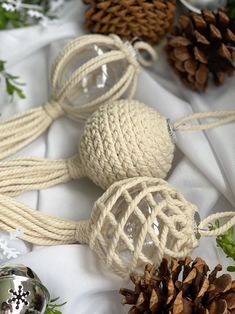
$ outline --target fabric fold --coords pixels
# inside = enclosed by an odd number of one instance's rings
[[[23,263],[33,268],[42,280],[54,297],[60,296],[61,301],[68,301],[63,310],[63,314],[71,314],[75,313],[116,314],[125,313],[126,309],[121,306],[118,291],[121,286],[126,288],[127,284],[102,267],[96,256],[86,246],[78,245],[41,248],[33,247],[33,252],[30,247],[18,240],[17,247],[22,254],[18,259],[10,261],[14,263]],[[189,201],[194,202],[199,208],[202,219],[214,211],[225,210],[232,210],[235,203],[235,148],[234,144],[235,124],[231,124],[205,132],[177,132],[177,145],[182,153],[179,158],[175,158],[173,167],[168,178],[169,183],[179,189]],[[12,73],[20,74],[21,79],[26,82],[25,91],[27,95],[26,100],[15,100],[14,105],[2,100],[3,90],[1,90],[0,110],[3,117],[38,105],[48,98],[50,91],[49,85],[50,67],[55,57],[66,41],[70,38],[84,34],[83,23],[84,5],[76,0],[70,1],[61,18],[44,29],[39,26],[22,29],[0,32],[0,59],[7,59],[9,68]],[[146,103],[162,113],[173,122],[180,118],[193,112],[229,109],[234,109],[235,92],[234,88],[235,78],[228,79],[223,87],[218,89],[210,87],[206,93],[199,95],[188,90],[179,84],[166,63],[162,50],[161,58],[152,69],[150,73],[143,69],[138,85],[138,90],[135,98]],[[80,220],[89,218],[94,203],[104,192],[87,179],[82,179],[76,181],[63,184],[38,192],[28,192],[17,198],[34,209],[69,219]],[[19,153],[18,156],[33,156],[51,158],[65,158],[76,154],[83,128],[82,124],[77,123],[66,118],[62,118],[51,126],[47,133]],[[192,255],[204,257],[211,267],[220,261],[225,267],[229,262],[216,246],[215,239],[202,239],[199,247]]]

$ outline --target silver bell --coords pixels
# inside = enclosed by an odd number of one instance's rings
[[[26,266],[22,265],[6,265],[0,267],[0,314],[41,314],[45,312],[48,303],[50,298],[48,290],[43,286],[40,280],[36,274],[32,270]]]

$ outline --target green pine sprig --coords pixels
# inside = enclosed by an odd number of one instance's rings
[[[232,19],[235,19],[235,0],[228,0],[227,3],[228,8],[230,16]]]
[[[1,0],[0,3],[0,30],[2,29],[6,29],[10,27],[16,28],[23,27],[35,24],[37,24],[40,19],[39,19],[35,17],[33,18],[27,14],[27,10],[25,9],[19,9],[12,11],[7,10],[1,6]],[[50,5],[50,1],[48,0],[24,0],[23,3],[25,4],[36,5],[41,7],[40,13],[41,12],[42,13],[49,18],[53,18],[53,16],[47,15],[48,10],[49,12]]]
[[[234,229],[232,226],[227,232],[221,235],[217,236],[216,240],[217,246],[221,248],[226,255],[227,258],[232,258],[235,263],[235,246]],[[211,224],[210,226],[210,230],[214,230],[220,227],[220,223],[219,220],[216,220],[214,225]],[[226,269],[231,272],[235,272],[235,265],[227,267],[229,268]]]
[[[26,98],[26,97],[23,91],[20,87],[21,86],[26,85],[18,81],[19,77],[17,76],[15,76],[7,72],[6,73],[5,64],[7,62],[0,60],[0,77],[3,77],[5,81],[6,88],[6,92],[11,96],[17,95],[20,98]]]
[[[63,313],[59,310],[57,309],[62,307],[68,302],[66,302],[59,304],[54,303],[57,302],[59,299],[59,297],[56,298],[51,300],[47,307],[45,314],[61,314]]]

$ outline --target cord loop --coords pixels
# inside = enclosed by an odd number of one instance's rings
[[[111,34],[110,36],[112,39],[116,47],[121,51],[122,51],[128,61],[135,69],[135,70],[139,71],[139,64],[135,56],[135,55],[134,51],[133,46],[131,50],[130,46],[122,41],[121,38],[114,34]]]

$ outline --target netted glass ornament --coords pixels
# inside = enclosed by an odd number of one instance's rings
[[[69,221],[35,211],[11,198],[0,194],[0,230],[11,232],[16,228],[21,228],[24,232],[21,238],[26,241],[39,245],[54,245],[74,243],[88,244],[91,249],[96,253],[104,264],[121,276],[126,277],[134,271],[142,270],[146,263],[159,264],[163,257],[174,258],[182,258],[190,254],[192,250],[198,246],[200,236],[216,236],[225,232],[235,223],[235,212],[223,212],[212,215],[200,222],[197,206],[187,201],[182,194],[172,187],[165,180],[153,178],[140,177],[128,179],[114,183],[95,203],[89,221]],[[208,226],[212,221],[223,217],[230,219],[227,223],[215,230],[209,230]]]

